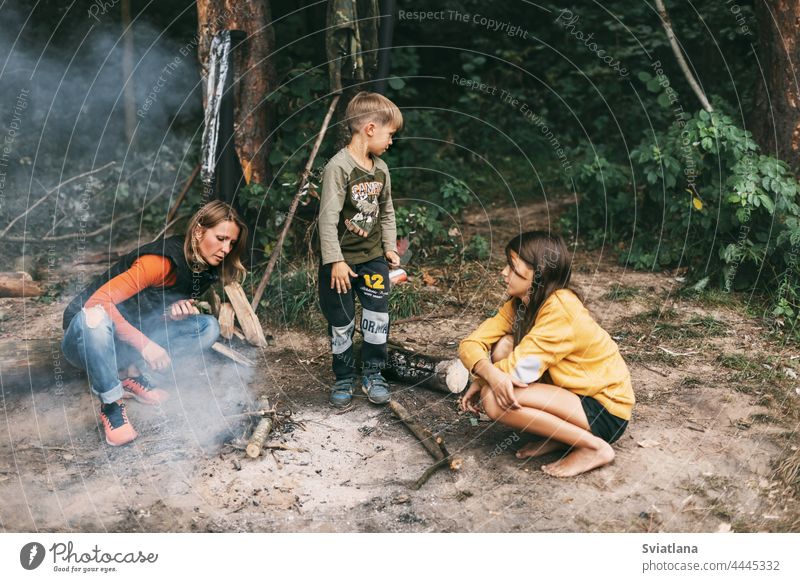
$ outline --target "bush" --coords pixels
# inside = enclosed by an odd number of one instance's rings
[[[463,182],[457,179],[451,179],[441,185],[437,192],[424,201],[408,202],[402,202],[395,208],[398,238],[407,237],[415,245],[427,251],[446,242],[450,241],[453,228],[457,228],[457,220],[462,211],[471,203],[474,195],[468,186]]]
[[[591,244],[608,238],[612,241],[630,241],[621,259],[635,267],[653,269],[689,265],[692,283],[707,277],[725,290],[779,290],[774,299],[773,316],[796,321],[798,316],[797,263],[796,257],[800,240],[800,207],[797,202],[798,183],[784,162],[760,153],[750,133],[741,129],[725,113],[701,111],[693,115],[683,114],[670,128],[634,149],[625,164],[612,162],[600,152],[593,156],[587,148],[576,153],[583,158],[575,177],[581,200],[576,215],[565,218],[569,227],[588,229],[583,234]]]

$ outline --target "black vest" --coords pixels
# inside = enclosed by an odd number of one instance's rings
[[[174,285],[162,288],[151,287],[144,289],[129,299],[117,305],[118,310],[129,323],[142,330],[144,320],[148,317],[161,316],[171,304],[180,299],[199,298],[218,278],[217,271],[213,268],[199,272],[193,272],[185,258],[183,247],[183,237],[175,236],[146,244],[128,254],[103,274],[97,277],[68,304],[63,316],[63,329],[67,329],[72,319],[81,309],[94,292],[110,280],[129,269],[141,255],[156,255],[168,257],[177,271],[177,279]]]

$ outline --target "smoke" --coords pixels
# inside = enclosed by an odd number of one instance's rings
[[[133,72],[129,79],[124,74],[122,28],[116,3],[74,2],[55,11],[52,4],[24,7],[7,2],[0,4],[0,140],[0,228],[31,206],[45,191],[66,179],[114,160],[114,171],[91,178],[106,181],[95,188],[107,199],[133,208],[155,190],[187,173],[182,165],[191,139],[201,125],[202,93],[196,55],[196,37],[183,25],[181,34],[169,26],[161,30],[139,17],[133,24]],[[34,236],[69,212],[69,200],[85,190],[90,180],[82,180],[37,208],[26,220]],[[128,146],[125,129],[125,83],[133,88],[135,140]],[[93,205],[94,214],[103,215],[110,209],[102,205]],[[174,13],[193,18],[194,13],[177,6]],[[168,207],[168,197],[157,208]],[[68,216],[61,232],[71,224]]]
[[[254,377],[254,370],[237,364],[213,353],[209,352],[192,357],[184,357],[176,361],[175,373],[170,377],[159,375],[162,384],[173,396],[164,412],[175,420],[180,429],[181,440],[190,447],[213,450],[224,442],[242,436],[243,419],[240,414],[254,409],[250,388]]]

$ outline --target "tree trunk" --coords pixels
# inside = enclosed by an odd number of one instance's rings
[[[234,50],[235,84],[234,96],[235,108],[235,145],[247,182],[269,183],[268,155],[270,148],[269,134],[274,124],[274,109],[265,99],[275,85],[275,71],[271,56],[275,44],[269,0],[255,0],[244,2],[237,0],[198,0],[198,53],[203,74],[207,73],[208,55],[214,35],[221,30],[243,30],[248,37]]]
[[[800,69],[800,42],[797,37],[800,30],[800,0],[760,0],[754,4],[759,33],[758,57],[764,80],[759,79],[757,83],[755,105],[749,128],[764,154],[773,155],[789,164],[795,171],[800,165],[800,91],[798,87],[798,73]]]

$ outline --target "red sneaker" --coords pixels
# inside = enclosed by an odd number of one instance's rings
[[[124,393],[123,399],[135,398],[139,402],[144,404],[155,405],[161,404],[169,399],[169,394],[165,391],[156,387],[152,382],[148,376],[143,374],[139,376],[126,378],[122,382]]]
[[[100,419],[103,425],[107,443],[112,446],[120,446],[128,443],[134,440],[138,435],[128,419],[124,404],[120,401],[101,405],[100,414]]]

